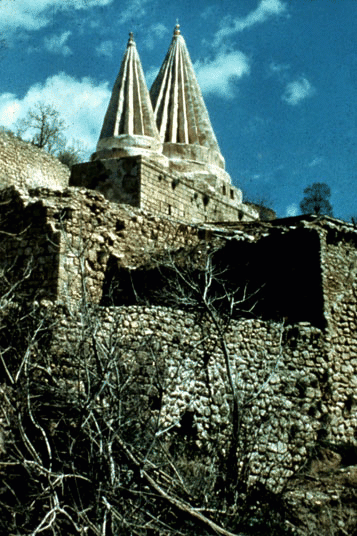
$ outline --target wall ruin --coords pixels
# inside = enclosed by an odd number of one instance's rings
[[[88,325],[93,325],[104,349],[110,344],[124,345],[130,364],[142,359],[137,387],[146,404],[149,391],[155,414],[158,396],[153,387],[153,357],[164,364],[164,389],[160,403],[160,430],[173,427],[178,434],[183,426],[198,449],[208,444],[212,436],[219,437],[223,450],[229,427],[231,396],[225,377],[223,357],[214,328],[191,311],[165,305],[164,298],[156,302],[152,294],[150,274],[141,289],[142,303],[134,291],[131,303],[119,297],[113,308],[109,289],[111,279],[135,282],[135,275],[147,271],[152,257],[169,252],[195,251],[204,258],[207,251],[217,251],[217,265],[225,266],[227,280],[261,292],[256,311],[233,319],[225,335],[233,366],[236,385],[244,411],[245,427],[255,430],[256,447],[249,461],[252,479],[262,474],[279,482],[307,457],[309,449],[318,441],[357,444],[357,402],[354,394],[357,383],[356,307],[357,303],[357,231],[353,226],[328,218],[305,217],[264,223],[245,223],[190,225],[158,217],[138,208],[112,203],[95,191],[71,188],[56,192],[48,189],[21,190],[11,187],[1,191],[2,266],[19,278],[29,264],[33,267],[23,284],[29,299],[38,301],[50,314],[56,329],[51,341],[56,362],[64,362],[73,342],[82,341],[88,336]],[[94,313],[90,324],[83,326],[83,304]]]
[[[31,188],[42,187],[57,189],[67,186],[69,178],[70,172],[68,167],[64,165],[56,158],[45,151],[34,146],[32,144],[19,139],[12,134],[0,130],[0,188],[4,188],[13,184],[19,187]]]
[[[56,334],[53,340],[53,351],[60,363],[66,363],[67,381],[75,383],[78,377],[74,362],[76,347],[92,346],[93,322],[99,349],[111,355],[116,352],[128,375],[136,385],[135,396],[140,396],[142,405],[152,408],[152,418],[157,420],[157,432],[166,442],[175,441],[176,434],[190,443],[192,448],[210,452],[214,443],[216,456],[227,452],[231,430],[231,397],[224,358],[213,326],[200,321],[197,315],[167,307],[130,306],[94,308],[85,322],[80,314],[69,317],[60,312],[57,318]],[[323,331],[306,324],[287,326],[280,323],[241,319],[232,323],[225,335],[238,392],[242,422],[239,448],[243,450],[251,481],[259,478],[272,488],[282,485],[307,459],[319,440],[355,443],[357,409],[344,406],[341,412],[342,400],[348,401],[351,387],[331,384],[331,372],[335,364],[330,361],[331,346],[326,342]],[[333,389],[338,389],[340,400],[336,399]]]

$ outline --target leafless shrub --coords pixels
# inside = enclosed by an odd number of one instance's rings
[[[114,321],[110,333],[102,337],[100,331],[100,310],[87,302],[79,311],[76,338],[56,351],[52,345],[59,327],[59,308],[35,306],[17,294],[17,287],[4,280],[3,295],[11,306],[6,309],[0,333],[1,376],[0,396],[2,410],[0,471],[2,484],[0,488],[0,532],[7,534],[69,534],[108,536],[120,534],[148,535],[219,534],[226,536],[249,534],[284,534],[281,497],[267,492],[263,485],[248,489],[245,465],[255,446],[256,436],[243,422],[244,402],[239,395],[231,368],[231,356],[226,343],[226,332],[233,316],[244,303],[244,298],[235,290],[226,288],[222,272],[216,272],[212,255],[207,255],[199,278],[192,277],[170,259],[171,297],[196,309],[202,325],[202,344],[209,340],[204,337],[206,322],[212,325],[225,362],[227,389],[231,397],[230,431],[227,457],[200,449],[180,428],[161,429],[160,414],[167,375],[164,352],[158,350],[157,339],[161,334],[140,338],[123,336]],[[237,450],[237,443],[245,447]]]

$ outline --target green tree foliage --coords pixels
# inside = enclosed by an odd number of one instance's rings
[[[333,211],[329,199],[331,195],[331,191],[329,186],[325,183],[316,182],[309,186],[304,189],[305,196],[300,203],[300,209],[303,214],[309,214],[324,215],[333,216]]]

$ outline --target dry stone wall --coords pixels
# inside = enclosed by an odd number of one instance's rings
[[[34,296],[75,304],[80,302],[83,297],[90,302],[97,303],[101,301],[109,261],[119,267],[133,268],[145,263],[152,253],[163,249],[176,248],[193,245],[198,239],[198,227],[178,223],[172,220],[159,218],[145,211],[126,206],[120,206],[105,200],[101,194],[90,190],[70,188],[58,191],[41,188],[27,191],[11,187],[1,191],[0,219],[2,228],[7,234],[2,246],[3,251],[2,264],[8,267],[16,266],[19,273],[34,260],[32,272],[26,281],[28,291],[32,290]]]
[[[15,285],[22,281],[21,290],[30,300],[46,297],[52,300],[56,300],[58,292],[61,234],[48,216],[50,209],[47,203],[31,197],[28,191],[12,186],[0,191],[1,256],[1,267],[7,278]],[[18,287],[17,292],[21,292]]]
[[[347,438],[354,444],[357,440],[357,399],[356,395],[357,381],[357,259],[356,255],[357,239],[357,229],[341,222],[329,221],[323,231],[322,250],[322,264],[324,272],[324,292],[326,313],[328,321],[326,338],[330,341],[331,349],[329,353],[328,384],[331,393],[332,405],[329,414],[330,437],[337,441],[343,441]]]
[[[17,138],[13,135],[0,131],[0,189],[13,184],[21,187],[30,188],[43,187],[59,189],[67,186],[70,173],[69,168],[61,163],[58,159],[48,154],[47,152]]]
[[[212,456],[226,455],[232,430],[231,417],[232,396],[227,378],[227,371],[219,340],[213,327],[193,314],[164,307],[133,307],[95,308],[86,314],[67,316],[62,312],[58,313],[52,350],[59,364],[68,360],[67,381],[78,382],[78,374],[73,365],[74,344],[90,352],[94,332],[97,346],[105,355],[116,355],[126,370],[122,384],[129,378],[136,387],[133,395],[141,398],[141,403],[152,408],[152,419],[157,419],[157,433],[161,440],[173,441],[177,433]],[[271,487],[282,484],[306,459],[326,425],[329,412],[334,403],[326,389],[328,362],[328,350],[321,330],[307,325],[286,326],[254,320],[233,321],[225,334],[225,338],[233,370],[233,375],[239,398],[241,425],[238,452],[241,462],[248,465],[251,480],[263,479]]]
[[[254,319],[233,320],[225,335],[239,396],[242,419],[241,440],[249,436],[250,450],[244,462],[249,465],[252,479],[263,477],[275,485],[292,472],[307,456],[309,448],[320,440],[357,444],[357,408],[355,390],[357,383],[356,333],[357,267],[356,229],[331,219],[299,218],[280,223],[215,225],[196,226],[176,222],[127,205],[117,206],[93,190],[69,188],[58,191],[43,188],[27,190],[10,187],[0,192],[0,220],[3,233],[1,263],[16,277],[26,276],[24,287],[29,297],[47,305],[55,321],[52,347],[54,367],[66,364],[69,381],[73,372],[69,356],[79,342],[90,351],[94,333],[102,351],[118,351],[118,359],[133,369],[136,380],[133,384],[144,404],[151,404],[153,419],[159,419],[159,431],[169,442],[173,432],[182,434],[207,452],[219,437],[220,452],[226,452],[231,428],[230,420],[232,399],[219,338],[210,324],[190,313],[162,306],[100,307],[109,267],[129,271],[145,266],[154,253],[177,250],[205,244],[268,244],[257,251],[257,257],[272,250],[267,239],[276,240],[275,254],[281,250],[284,256],[289,234],[298,239],[302,255],[305,241],[318,249],[313,261],[317,294],[321,285],[321,323],[291,321],[288,316],[280,322]],[[308,251],[302,264],[305,276],[311,272],[307,261],[312,258]],[[61,304],[61,309],[51,309],[48,300]],[[292,265],[290,285],[297,285]],[[163,388],[160,395],[157,385],[158,377]],[[251,250],[242,248],[242,259]]]
[[[62,235],[59,300],[79,302],[85,290],[85,299],[94,303],[100,303],[103,296],[103,289],[108,273],[109,265],[118,268],[134,269],[148,261],[151,255],[165,249],[177,249],[184,246],[189,246],[197,242],[197,228],[158,217],[140,209],[110,203],[100,194],[86,190],[78,191],[71,198],[71,202],[66,205],[66,215],[60,223]]]

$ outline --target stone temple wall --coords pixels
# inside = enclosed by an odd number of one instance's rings
[[[180,221],[200,222],[211,221],[243,221],[256,218],[255,211],[243,204],[241,191],[224,181],[216,180],[212,187],[207,180],[191,179],[183,173],[166,172],[155,163],[147,159],[142,159],[141,166],[141,207],[149,211],[169,216]]]
[[[13,135],[0,131],[0,188],[6,187],[12,184],[22,187],[28,188],[45,187],[57,189],[67,186],[69,178],[70,172],[68,167],[60,163],[58,159],[48,154],[47,152],[17,138]]]
[[[70,186],[82,186],[99,191],[110,201],[142,208],[158,216],[167,217],[183,222],[194,223],[209,221],[250,221],[258,218],[258,213],[254,208],[243,203],[241,191],[228,183],[215,177],[202,176],[198,173],[192,178],[187,175],[170,170],[167,163],[153,160],[143,156],[137,156],[118,159],[97,160],[93,162],[80,164],[73,166],[70,181]]]

